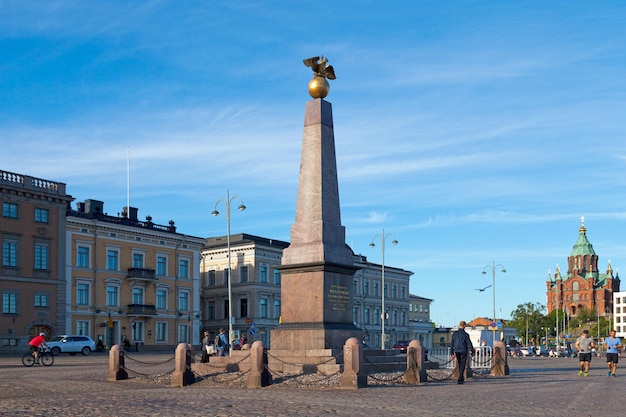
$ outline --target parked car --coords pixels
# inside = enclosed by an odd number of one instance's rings
[[[399,340],[401,341],[397,341],[395,345],[391,348],[395,350],[399,350],[402,352],[406,352],[410,341],[408,340]]]
[[[81,335],[60,335],[51,339],[47,344],[50,348],[53,355],[56,356],[62,353],[69,353],[70,355],[74,355],[78,353],[85,355],[89,355],[92,351],[96,350],[95,342],[90,337]]]
[[[532,348],[524,347],[520,347],[519,349],[519,353],[520,355],[525,357],[528,356],[533,356],[533,350]]]

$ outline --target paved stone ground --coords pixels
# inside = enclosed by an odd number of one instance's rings
[[[585,378],[577,375],[578,360],[562,358],[523,358],[510,360],[511,376],[498,378],[483,376],[470,379],[463,386],[451,381],[430,382],[416,386],[398,385],[374,385],[358,390],[299,388],[278,385],[254,390],[196,384],[181,388],[173,388],[138,378],[114,382],[106,381],[108,358],[104,353],[87,356],[57,356],[52,367],[36,366],[28,369],[21,364],[20,357],[0,357],[0,416],[138,416],[362,416],[552,416],[617,414],[623,407],[622,399],[626,383],[626,370],[615,378],[607,377],[604,359],[594,358],[589,377]],[[167,359],[167,355],[136,354],[139,359],[151,362]]]

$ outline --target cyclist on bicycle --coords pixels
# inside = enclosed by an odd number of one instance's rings
[[[34,337],[29,343],[30,348],[34,351],[35,363],[36,364],[40,363],[39,362],[39,349],[43,347],[44,348],[48,348],[48,346],[45,341],[45,333],[41,332],[38,336]]]

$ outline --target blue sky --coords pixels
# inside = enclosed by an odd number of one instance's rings
[[[128,146],[131,154],[131,205],[161,225],[173,218],[181,233],[204,237],[226,234],[226,218],[209,215],[226,190],[241,197],[249,210],[232,213],[232,230],[288,241],[290,225],[294,222],[304,109],[311,72],[301,61],[315,55],[326,55],[337,73],[327,100],[333,105],[342,220],[348,244],[374,262],[381,262],[380,247],[367,246],[382,228],[396,235],[398,246],[387,245],[385,264],[413,271],[410,292],[436,300],[431,311],[437,324],[450,325],[462,319],[493,315],[492,293],[473,290],[491,284],[491,270],[482,276],[484,265],[503,264],[508,272],[496,274],[496,315],[508,318],[519,303],[544,302],[547,270],[566,263],[583,217],[603,273],[609,259],[619,271],[626,263],[625,223],[626,155],[626,6],[619,2],[593,2],[421,1],[314,1],[86,2],[64,1],[37,2],[8,0],[0,3],[0,169],[68,183],[68,193],[80,201],[91,198],[105,201],[105,212],[116,215],[126,203]]]

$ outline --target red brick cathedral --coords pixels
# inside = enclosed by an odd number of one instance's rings
[[[582,224],[579,230],[579,236],[568,258],[566,275],[562,273],[558,264],[554,274],[549,274],[549,278],[546,283],[547,287],[546,293],[548,313],[558,308],[570,317],[575,316],[582,307],[586,307],[590,311],[607,317],[612,315],[613,309],[613,292],[620,291],[620,280],[618,274],[614,276],[611,264],[609,260],[605,273],[601,273],[598,268],[598,256],[587,238],[584,223],[584,217],[581,217]]]

